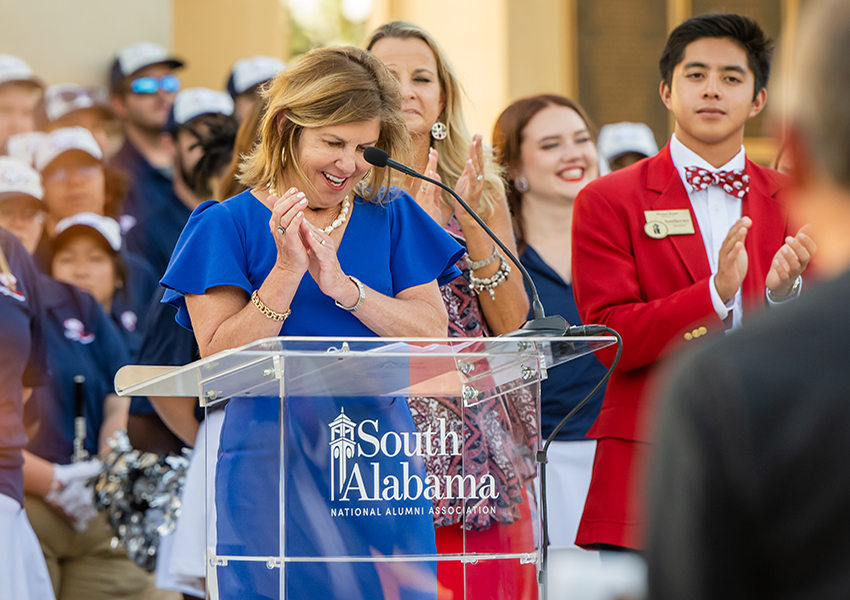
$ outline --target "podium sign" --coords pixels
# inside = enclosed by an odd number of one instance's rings
[[[120,395],[197,396],[208,412],[225,410],[220,439],[206,439],[207,460],[216,463],[215,480],[206,486],[215,496],[215,540],[207,540],[207,585],[222,598],[385,598],[536,597],[542,540],[535,455],[541,444],[539,384],[549,369],[617,342],[613,337],[573,338],[465,338],[425,339],[281,337],[263,340],[179,367],[124,367],[116,377],[116,390]]]

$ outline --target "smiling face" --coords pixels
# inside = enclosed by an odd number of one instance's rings
[[[422,40],[415,38],[402,38],[384,37],[373,45],[371,52],[385,64],[399,82],[403,99],[402,108],[405,120],[412,135],[430,135],[431,128],[445,108],[445,95],[439,82],[436,59],[428,45]]]
[[[550,105],[536,113],[530,120],[522,132],[521,154],[522,166],[512,177],[523,176],[528,180],[529,193],[538,198],[558,202],[573,200],[582,188],[598,176],[598,155],[586,123],[576,111],[564,106]]]
[[[678,139],[685,145],[711,162],[709,155],[729,156],[727,161],[739,151],[743,139],[745,122],[761,112],[766,100],[766,91],[762,89],[754,96],[754,75],[748,64],[747,55],[743,48],[729,38],[703,38],[690,43],[685,49],[683,59],[675,66],[670,87],[662,82],[660,91],[662,99],[675,118],[675,132]]]
[[[340,204],[347,195],[353,195],[353,190],[371,166],[363,158],[364,149],[377,143],[381,128],[381,121],[377,117],[369,121],[303,129],[298,142],[297,151],[297,159],[307,183],[312,189],[293,180],[288,180],[281,192],[291,186],[296,186],[306,193],[310,208],[315,210],[327,208]],[[287,168],[287,175],[294,175],[293,170]]]
[[[74,235],[55,252],[52,262],[52,275],[56,280],[71,284],[89,293],[106,309],[110,308],[117,282],[115,264],[111,254],[105,247],[105,242],[95,233],[80,233]]]

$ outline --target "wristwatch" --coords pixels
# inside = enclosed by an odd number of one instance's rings
[[[798,276],[787,294],[780,296],[774,294],[768,289],[767,293],[768,297],[772,302],[779,303],[783,302],[790,299],[794,298],[798,295],[802,280],[800,276]]]

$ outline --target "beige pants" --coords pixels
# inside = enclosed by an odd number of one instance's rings
[[[54,588],[57,600],[139,600],[147,584],[147,573],[130,560],[123,548],[112,549],[111,542],[113,535],[103,514],[93,519],[85,532],[79,533],[64,518],[41,499],[27,494],[24,505],[32,526],[40,542]]]

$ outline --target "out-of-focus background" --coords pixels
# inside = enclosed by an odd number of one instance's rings
[[[456,67],[468,93],[466,108],[469,127],[489,137],[496,115],[513,100],[526,95],[550,91],[579,99],[596,126],[622,121],[645,122],[654,130],[659,147],[664,144],[672,126],[658,94],[659,79],[657,62],[669,30],[690,15],[722,10],[752,15],[774,39],[794,25],[802,0],[70,0],[0,0],[0,52],[22,57],[49,84],[71,82],[87,85],[106,84],[108,68],[118,48],[139,41],[159,42],[187,61],[187,67],[179,73],[185,87],[200,86],[223,89],[233,61],[257,54],[278,56],[288,63],[312,47],[333,44],[363,45],[366,35],[379,24],[395,19],[407,19],[424,27],[440,41]],[[749,157],[761,162],[770,162],[776,151],[764,116],[748,123],[745,143]]]

